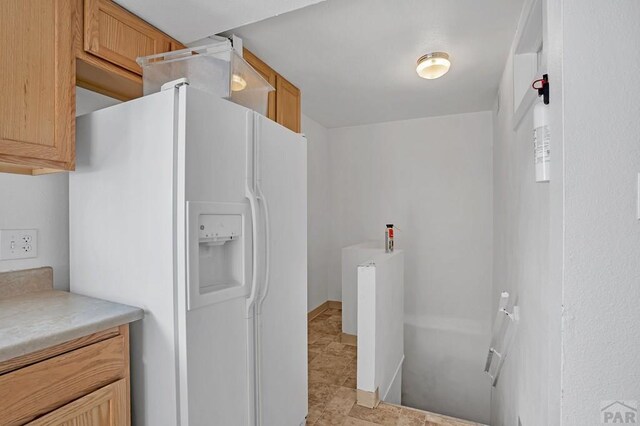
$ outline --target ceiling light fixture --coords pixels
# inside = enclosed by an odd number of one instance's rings
[[[238,92],[243,90],[246,88],[247,84],[246,80],[241,76],[237,74],[233,74],[232,76],[231,83],[231,90],[235,92]]]
[[[422,56],[418,59],[417,64],[416,71],[420,77],[427,79],[436,79],[441,77],[448,72],[451,64],[448,53],[443,52],[433,52]]]

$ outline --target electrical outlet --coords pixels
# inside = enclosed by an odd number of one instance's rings
[[[32,229],[30,230],[0,230],[0,260],[6,260],[30,258],[37,257],[37,230]]]

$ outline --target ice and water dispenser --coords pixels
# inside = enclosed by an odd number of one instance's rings
[[[200,293],[206,293],[229,287],[241,285],[242,275],[242,248],[239,240],[242,235],[242,215],[216,214],[204,214],[199,216],[199,263]]]
[[[189,309],[215,303],[245,294],[250,262],[250,247],[251,238],[247,222],[250,218],[246,204],[220,203],[188,203],[189,217],[188,227],[189,263],[188,279],[189,291]]]

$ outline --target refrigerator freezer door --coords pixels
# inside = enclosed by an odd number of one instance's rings
[[[174,295],[174,179],[175,96],[173,92],[161,92],[78,117],[76,132],[77,170],[69,175],[70,286],[72,292],[141,307],[145,310],[145,319],[131,324],[131,370],[132,416],[133,424],[143,426],[175,426],[178,420],[176,370]]]
[[[262,426],[303,424],[307,411],[307,253],[307,204],[306,139],[263,117],[255,114],[258,121],[256,143],[258,147],[258,193],[268,212],[268,239],[265,256],[268,260],[268,277],[262,281],[258,299],[259,319],[259,412]]]

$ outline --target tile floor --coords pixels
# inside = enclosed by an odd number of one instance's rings
[[[368,409],[356,404],[356,347],[340,343],[341,325],[341,310],[329,309],[310,321],[308,325],[309,401],[309,412],[306,425],[323,426],[335,425],[354,426],[373,426],[378,425],[401,426],[458,426],[477,425],[474,423],[394,405],[382,403],[375,409]]]

